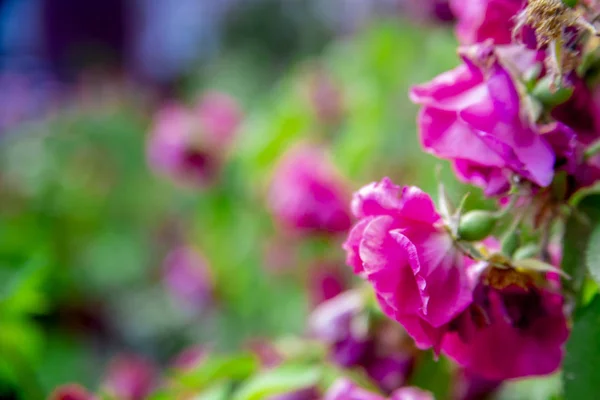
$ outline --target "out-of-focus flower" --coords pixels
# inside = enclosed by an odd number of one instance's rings
[[[284,393],[270,396],[265,399],[267,400],[316,400],[320,399],[319,393],[316,388],[304,388],[306,389],[301,389],[288,393]]]
[[[567,101],[554,108],[551,113],[555,119],[567,125],[574,130],[577,135],[577,140],[584,145],[589,145],[600,137],[600,93],[595,92],[586,86],[586,82],[578,78],[574,78],[570,80],[574,92]]]
[[[340,87],[327,70],[323,68],[316,68],[309,73],[306,82],[306,93],[310,105],[317,119],[321,124],[328,125],[336,125],[340,123],[344,112],[344,98]]]
[[[407,380],[412,370],[414,362],[414,346],[403,328],[394,322],[387,319],[378,319],[369,316],[362,293],[349,291],[342,294],[318,306],[311,316],[310,323],[311,332],[329,346],[330,356],[335,363],[344,367],[361,367],[371,379],[384,393],[390,393],[403,385]]]
[[[210,301],[212,296],[212,278],[206,261],[202,255],[195,249],[191,247],[180,247],[171,251],[166,258],[163,265],[164,273],[164,282],[170,294],[187,308],[194,311],[198,311],[204,309]]]
[[[410,93],[411,99],[422,106],[418,119],[421,141],[427,151],[441,158],[452,160],[459,179],[483,187],[487,195],[498,194],[508,190],[510,174],[515,173],[542,187],[549,185],[553,177],[556,157],[550,144],[526,116],[528,111],[522,108],[519,93],[508,70],[504,68],[491,45],[484,44],[462,49],[464,64],[439,76],[426,84],[413,87]],[[559,131],[570,131],[561,125]]]
[[[173,367],[177,369],[186,370],[192,369],[200,364],[207,356],[207,351],[205,347],[199,346],[195,346],[185,349],[179,353],[173,362]]]
[[[364,301],[360,293],[355,291],[348,291],[322,304],[313,311],[309,323],[311,333],[331,346],[330,357],[339,365],[347,367],[360,364],[370,348],[370,342],[367,317],[363,312],[364,308]]]
[[[352,381],[341,378],[334,382],[325,395],[323,400],[346,400],[350,399],[355,400],[385,400],[385,398],[379,395],[370,392],[357,386]]]
[[[353,203],[353,210],[360,219],[350,233],[344,245],[348,255],[348,260],[356,273],[364,277],[372,284],[383,311],[391,318],[401,323],[421,349],[439,345],[446,324],[463,311],[472,301],[472,289],[465,270],[466,257],[454,247],[453,239],[445,228],[442,219],[429,196],[416,187],[399,188],[385,177],[381,182],[368,185],[356,194]]]
[[[138,356],[130,355],[121,355],[116,357],[110,362],[102,387],[107,394],[116,398],[124,400],[143,400],[148,396],[157,384],[157,373],[154,365],[149,361]]]
[[[344,182],[331,163],[322,149],[305,145],[299,145],[289,150],[277,166],[271,184],[268,196],[269,208],[282,226],[294,232],[305,233],[335,234],[345,232],[350,228],[351,223],[348,208],[348,193]]]
[[[345,378],[341,378],[334,382],[325,395],[324,400],[386,400],[386,397],[370,392],[357,386],[351,381]],[[389,398],[389,400],[434,400],[432,394],[428,392],[415,387],[404,387],[395,391]]]
[[[414,0],[403,0],[403,11],[408,14],[408,17],[426,22],[448,23],[454,21],[455,17],[448,0],[428,0],[424,1]]]
[[[283,361],[283,357],[278,350],[275,345],[266,339],[252,339],[246,343],[245,347],[252,353],[256,355],[259,360],[262,367],[265,368],[269,368],[274,367],[278,365]]]
[[[308,271],[308,294],[312,305],[315,306],[323,302],[335,297],[347,289],[347,280],[341,267],[337,262],[319,261],[312,264]]]
[[[453,398],[460,400],[484,400],[489,398],[499,388],[503,381],[495,380],[491,380],[483,378],[476,373],[468,370],[463,369],[458,371],[455,380],[453,391]]]
[[[514,18],[527,2],[524,0],[450,0],[450,6],[457,19],[456,35],[462,44],[470,44],[482,42],[488,39],[492,39],[496,45],[512,43],[512,31],[515,23]]]
[[[431,393],[416,387],[404,387],[394,392],[390,398],[390,400],[435,400]]]
[[[178,104],[167,105],[158,112],[149,138],[148,149],[148,160],[151,167],[158,172],[184,184],[197,187],[209,184],[218,176],[225,158],[226,153],[235,137],[242,117],[238,105],[234,99],[223,93],[212,92],[205,94],[196,106],[190,109]]]
[[[446,334],[443,344],[443,351],[462,366],[489,380],[501,380],[536,375],[550,374],[559,368],[564,352],[564,345],[569,333],[567,322],[563,309],[564,301],[563,297],[550,281],[543,287],[531,276],[513,269],[500,269],[493,267],[486,267],[483,271],[475,291],[473,304],[454,322],[450,332]]]
[[[85,388],[77,384],[66,384],[55,389],[49,397],[49,400],[94,400],[97,398],[88,392]]]

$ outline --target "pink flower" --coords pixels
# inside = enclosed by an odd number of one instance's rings
[[[317,233],[332,234],[345,232],[350,228],[351,222],[347,205],[348,197],[345,184],[332,165],[322,149],[305,145],[301,145],[289,150],[283,157],[276,169],[275,174],[272,180],[268,198],[269,207],[278,220],[284,227],[300,233]]]
[[[216,177],[221,167],[226,151],[235,137],[241,118],[241,114],[235,101],[227,95],[219,93],[207,93],[195,107],[189,108],[179,104],[171,104],[166,106],[157,113],[149,139],[147,152],[150,166],[159,173],[165,175],[178,182],[195,187],[208,185]]]
[[[462,50],[464,64],[439,76],[428,83],[411,88],[410,96],[413,101],[423,106],[419,114],[418,122],[422,144],[427,151],[441,158],[452,160],[459,179],[483,187],[487,195],[500,194],[508,189],[510,173],[515,173],[542,187],[549,185],[553,178],[555,157],[552,147],[540,133],[538,128],[523,117],[525,110],[521,107],[519,94],[508,71],[502,65],[489,43]]]
[[[386,398],[380,395],[372,393],[364,389],[357,386],[351,381],[345,378],[341,378],[333,383],[325,395],[323,400],[386,400]],[[389,398],[389,400],[434,400],[433,396],[430,393],[415,387],[404,387],[395,391]]]
[[[509,44],[512,40],[512,31],[515,23],[514,18],[524,5],[526,0],[450,0],[450,6],[457,19],[456,33],[459,40],[462,44],[472,44],[482,42],[488,39],[492,39],[495,44]]]
[[[194,248],[188,247],[180,247],[171,251],[166,258],[163,265],[164,273],[164,282],[171,295],[184,306],[193,311],[198,311],[202,309],[209,303],[212,293],[212,280],[206,261]]]
[[[109,365],[103,386],[107,393],[111,396],[124,400],[140,400],[144,399],[151,393],[157,382],[157,375],[154,365],[146,359],[137,356],[127,355],[122,355],[113,359]]]
[[[443,352],[466,368],[489,380],[501,380],[536,375],[550,374],[558,369],[564,354],[564,345],[569,333],[567,322],[563,309],[563,297],[549,288],[535,286],[533,278],[514,270],[499,270],[495,268],[489,268],[482,278],[475,291],[473,304],[456,320],[444,339]]]
[[[426,348],[439,344],[446,324],[463,311],[472,300],[472,287],[465,270],[466,258],[454,248],[453,240],[445,228],[442,220],[429,196],[416,187],[405,187],[401,189],[393,184],[387,177],[380,182],[368,185],[356,194],[353,203],[353,210],[360,219],[350,233],[343,247],[347,252],[347,260],[356,273],[367,279],[373,286],[381,307],[386,314],[402,324],[420,348]]]
[[[414,387],[404,387],[394,392],[390,398],[390,400],[435,400],[432,394],[428,392],[418,388]]]
[[[341,378],[333,383],[322,400],[386,400],[384,397],[370,392],[357,386],[351,381],[345,378]]]
[[[55,389],[49,397],[49,400],[95,400],[96,397],[88,392],[85,388],[77,384],[67,384],[59,387]]]

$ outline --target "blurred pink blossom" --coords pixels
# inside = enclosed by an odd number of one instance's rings
[[[345,183],[321,148],[307,145],[299,145],[289,150],[284,154],[282,159],[276,167],[268,195],[268,203],[272,212],[282,226],[294,232],[305,233],[336,234],[345,232],[349,229],[351,224],[348,206],[349,195]]]
[[[149,138],[147,151],[149,164],[157,172],[183,184],[196,187],[204,186],[213,182],[219,174],[227,152],[235,138],[242,117],[241,112],[235,100],[224,93],[211,92],[204,95],[194,107],[190,108],[180,104],[167,104],[157,113]]]

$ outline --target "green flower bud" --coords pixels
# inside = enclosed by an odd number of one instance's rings
[[[459,224],[458,231],[459,239],[469,241],[476,241],[484,239],[489,236],[495,227],[498,218],[492,213],[488,211],[477,210],[469,212],[462,216]]]

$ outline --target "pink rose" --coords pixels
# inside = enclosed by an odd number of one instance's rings
[[[540,129],[525,118],[519,95],[511,76],[501,63],[492,47],[486,44],[462,50],[464,64],[439,76],[428,83],[411,88],[410,97],[414,102],[423,106],[419,114],[418,122],[422,145],[427,151],[441,158],[451,160],[460,179],[483,188],[487,195],[500,194],[508,189],[511,174],[517,174],[542,187],[549,185],[553,177],[556,158],[552,146],[540,133]]]
[[[453,241],[429,196],[416,187],[405,187],[401,189],[393,184],[387,177],[380,182],[367,185],[354,196],[353,210],[360,219],[350,233],[344,245],[349,263],[356,273],[368,280],[372,285],[383,310],[387,315],[402,324],[420,348],[427,348],[439,344],[446,325],[469,305],[472,299],[471,284],[466,274],[465,265],[467,261],[462,253],[455,249]]]

